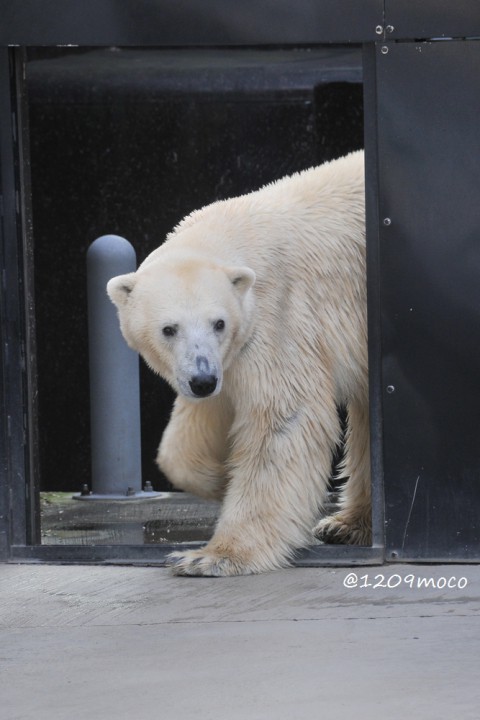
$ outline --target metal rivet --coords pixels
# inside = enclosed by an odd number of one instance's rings
[[[390,226],[392,221],[391,220],[389,217],[385,217],[383,221],[384,226]]]
[[[387,33],[392,33],[394,30],[394,26],[392,25],[387,25],[386,28]]]
[[[392,385],[388,385],[386,388],[387,393],[391,394],[395,392],[395,387]]]
[[[381,34],[383,33],[383,26],[381,25],[377,25],[375,29],[376,34],[380,35]]]
[[[398,552],[394,551],[392,551],[391,554],[391,558],[393,559],[398,558]]]
[[[385,55],[386,54],[390,51],[389,50],[387,46],[382,46],[381,49],[381,53]]]

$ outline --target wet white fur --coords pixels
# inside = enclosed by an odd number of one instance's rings
[[[288,564],[296,549],[308,544],[326,492],[334,450],[341,436],[337,405],[347,404],[349,421],[344,474],[350,478],[343,492],[340,514],[320,521],[315,533],[345,542],[368,543],[370,538],[370,485],[368,421],[363,152],[357,152],[338,160],[283,179],[256,192],[207,206],[184,219],[161,247],[154,251],[135,273],[111,280],[107,290],[118,308],[122,331],[129,344],[141,353],[150,366],[169,381],[179,394],[158,451],[158,464],[176,487],[223,502],[213,540],[200,550],[175,553],[171,560],[177,574],[224,575],[261,572]],[[214,396],[201,400],[192,399],[188,382],[199,354],[207,359],[221,380]],[[166,324],[178,328],[174,338],[165,338],[161,331]],[[218,333],[213,329],[216,319],[225,319],[225,331]]]

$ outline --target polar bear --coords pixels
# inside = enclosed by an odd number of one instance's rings
[[[343,475],[349,478],[342,491],[339,512],[321,520],[313,532],[328,542],[370,543],[370,494],[363,152],[357,153],[287,177],[246,195],[211,204],[185,218],[135,272],[113,278],[106,288],[118,311],[121,329],[128,344],[141,354],[150,367],[169,382],[178,395],[158,451],[157,464],[176,487],[223,503],[213,538],[201,549],[175,552],[169,557],[175,574],[217,576],[257,573],[288,565],[297,550],[313,541],[312,529],[324,502],[331,471],[332,456],[342,437],[338,406],[347,406],[348,416]]]

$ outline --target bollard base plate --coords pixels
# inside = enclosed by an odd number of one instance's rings
[[[80,493],[72,495],[72,498],[76,500],[89,501],[93,500],[100,501],[135,501],[147,499],[161,498],[168,495],[168,493],[157,492],[153,491],[137,491],[139,492],[127,493],[111,493],[107,494],[91,493],[86,494]]]

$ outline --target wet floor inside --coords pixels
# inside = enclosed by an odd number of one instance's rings
[[[166,544],[197,541],[207,541],[211,536],[221,507],[218,503],[205,501],[186,493],[160,493],[153,498],[125,500],[94,500],[80,501],[74,498],[72,493],[41,493],[41,544],[63,545],[160,544]]]
[[[219,503],[206,501],[184,492],[169,492],[159,493],[153,497],[118,500],[105,499],[80,501],[71,493],[41,493],[40,501],[41,513],[41,544],[48,545],[134,545],[204,542],[210,540],[221,508]],[[335,494],[331,492],[325,512],[331,512],[335,506]]]

